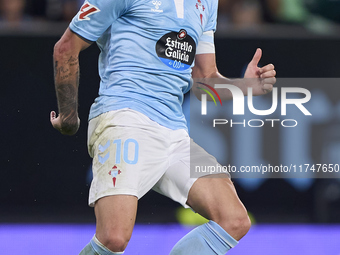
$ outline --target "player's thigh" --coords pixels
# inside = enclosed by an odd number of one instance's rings
[[[186,137],[178,143],[176,147],[174,147],[169,157],[171,163],[163,176],[153,188],[156,191],[180,203],[185,207],[188,207],[187,203],[189,191],[196,181],[198,176],[206,175],[208,173],[201,173],[197,174],[195,171],[195,165],[202,166],[214,166],[219,165],[215,157],[211,155],[198,145],[194,141],[188,137]],[[225,177],[230,177],[229,173],[222,175]]]
[[[198,173],[200,177],[194,182],[189,191],[187,199],[187,204],[203,216],[209,219],[219,221],[224,224],[228,220],[234,220],[239,216],[243,217],[247,214],[244,206],[238,196],[235,188],[230,178],[230,174],[224,171],[216,159],[198,145],[191,141],[190,146],[190,166],[191,176],[197,176],[196,166],[205,166],[209,169],[213,169],[215,170],[207,173],[202,172]]]
[[[238,215],[242,215],[246,213],[246,209],[241,201],[238,196],[235,188],[232,182],[229,177],[224,174],[219,174],[213,176],[205,177],[201,177],[196,180],[189,191],[187,203],[193,210],[197,212],[203,216],[209,219],[216,220],[223,220],[234,219]]]
[[[185,207],[189,206],[196,212],[210,220],[213,220],[220,224],[224,229],[234,233],[236,228],[236,236],[243,236],[238,234],[240,225],[249,225],[249,219],[245,208],[238,196],[228,173],[218,173],[215,170],[214,174],[199,173],[200,178],[192,178],[197,176],[195,165],[202,166],[219,166],[217,160],[197,144],[190,140],[190,144],[183,144],[176,148],[176,152],[172,156],[174,161],[160,180],[153,188],[160,193],[167,196],[180,203]]]
[[[107,244],[114,242],[118,243],[118,247],[122,244],[127,244],[127,243],[131,237],[135,222],[137,210],[137,205],[138,201],[137,197],[129,195],[115,195],[101,198],[95,203],[96,227],[96,236],[100,242]]]

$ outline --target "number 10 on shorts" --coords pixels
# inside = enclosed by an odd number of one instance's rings
[[[116,145],[115,165],[116,164],[120,164],[122,158],[125,163],[134,165],[138,162],[139,152],[139,146],[138,142],[134,139],[128,139],[123,142],[125,143],[122,143],[122,139],[117,139],[112,142]]]

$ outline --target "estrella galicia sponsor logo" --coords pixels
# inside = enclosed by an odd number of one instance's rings
[[[179,71],[185,70],[189,68],[193,62],[195,56],[196,50],[196,45],[192,37],[188,35],[186,30],[182,29],[178,32],[171,32],[166,34],[159,39],[156,45],[156,52],[161,61],[166,65],[176,70],[181,70]]]

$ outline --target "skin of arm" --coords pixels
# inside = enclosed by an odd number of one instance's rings
[[[212,86],[215,84],[209,84],[209,79],[213,79],[214,82],[218,81],[219,84],[230,84],[235,85],[241,89],[246,96],[247,94],[247,88],[252,86],[253,90],[253,95],[263,95],[271,91],[272,91],[273,86],[276,82],[276,72],[273,64],[269,64],[261,68],[258,67],[258,64],[262,56],[262,49],[257,49],[255,54],[253,58],[248,65],[243,79],[229,79],[220,74],[217,68],[216,63],[215,54],[211,53],[207,54],[202,54],[196,55],[195,60],[195,65],[192,70],[192,77],[195,81],[199,80]],[[232,96],[231,92],[227,89],[216,89],[222,100],[231,100]],[[192,89],[196,97],[200,100],[201,98],[202,90],[197,88],[199,84],[196,82],[194,82]]]
[[[64,135],[73,135],[78,131],[80,124],[80,120],[78,116],[78,97],[79,75],[79,53],[91,45],[91,43],[82,39],[68,28],[59,41],[55,44],[53,57],[54,63],[54,77],[58,106],[59,115],[58,116],[54,110],[50,114],[50,119],[52,126]]]

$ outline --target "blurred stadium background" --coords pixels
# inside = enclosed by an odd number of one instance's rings
[[[89,108],[97,94],[99,81],[97,67],[98,48],[94,45],[80,55],[81,70],[80,91],[79,95],[81,126],[79,132],[74,137],[63,137],[52,128],[49,121],[49,112],[57,108],[53,79],[53,66],[52,61],[53,47],[82,3],[74,0],[0,0],[0,66],[1,88],[0,97],[1,143],[0,165],[2,173],[0,191],[0,237],[3,254],[77,254],[94,234],[94,220],[93,210],[87,206],[88,191],[91,178],[91,161],[86,148],[86,124]],[[220,0],[218,27],[215,40],[218,66],[221,73],[229,77],[239,77],[258,46],[264,50],[262,64],[274,62],[279,78],[339,78],[340,66],[340,1],[332,0]],[[241,199],[252,214],[255,224],[247,237],[230,254],[311,254],[340,255],[340,179],[268,179],[250,183],[235,178],[235,184]],[[179,224],[177,214],[179,205],[152,191],[140,200],[136,228],[126,254],[168,254],[172,245],[191,228]],[[292,151],[314,162],[319,162],[325,153],[330,153],[340,164],[340,88],[326,92],[331,107],[339,109],[321,120],[311,123],[310,145]],[[268,141],[262,139],[263,148],[277,154],[284,147],[277,138],[270,142],[276,146],[268,147]]]

